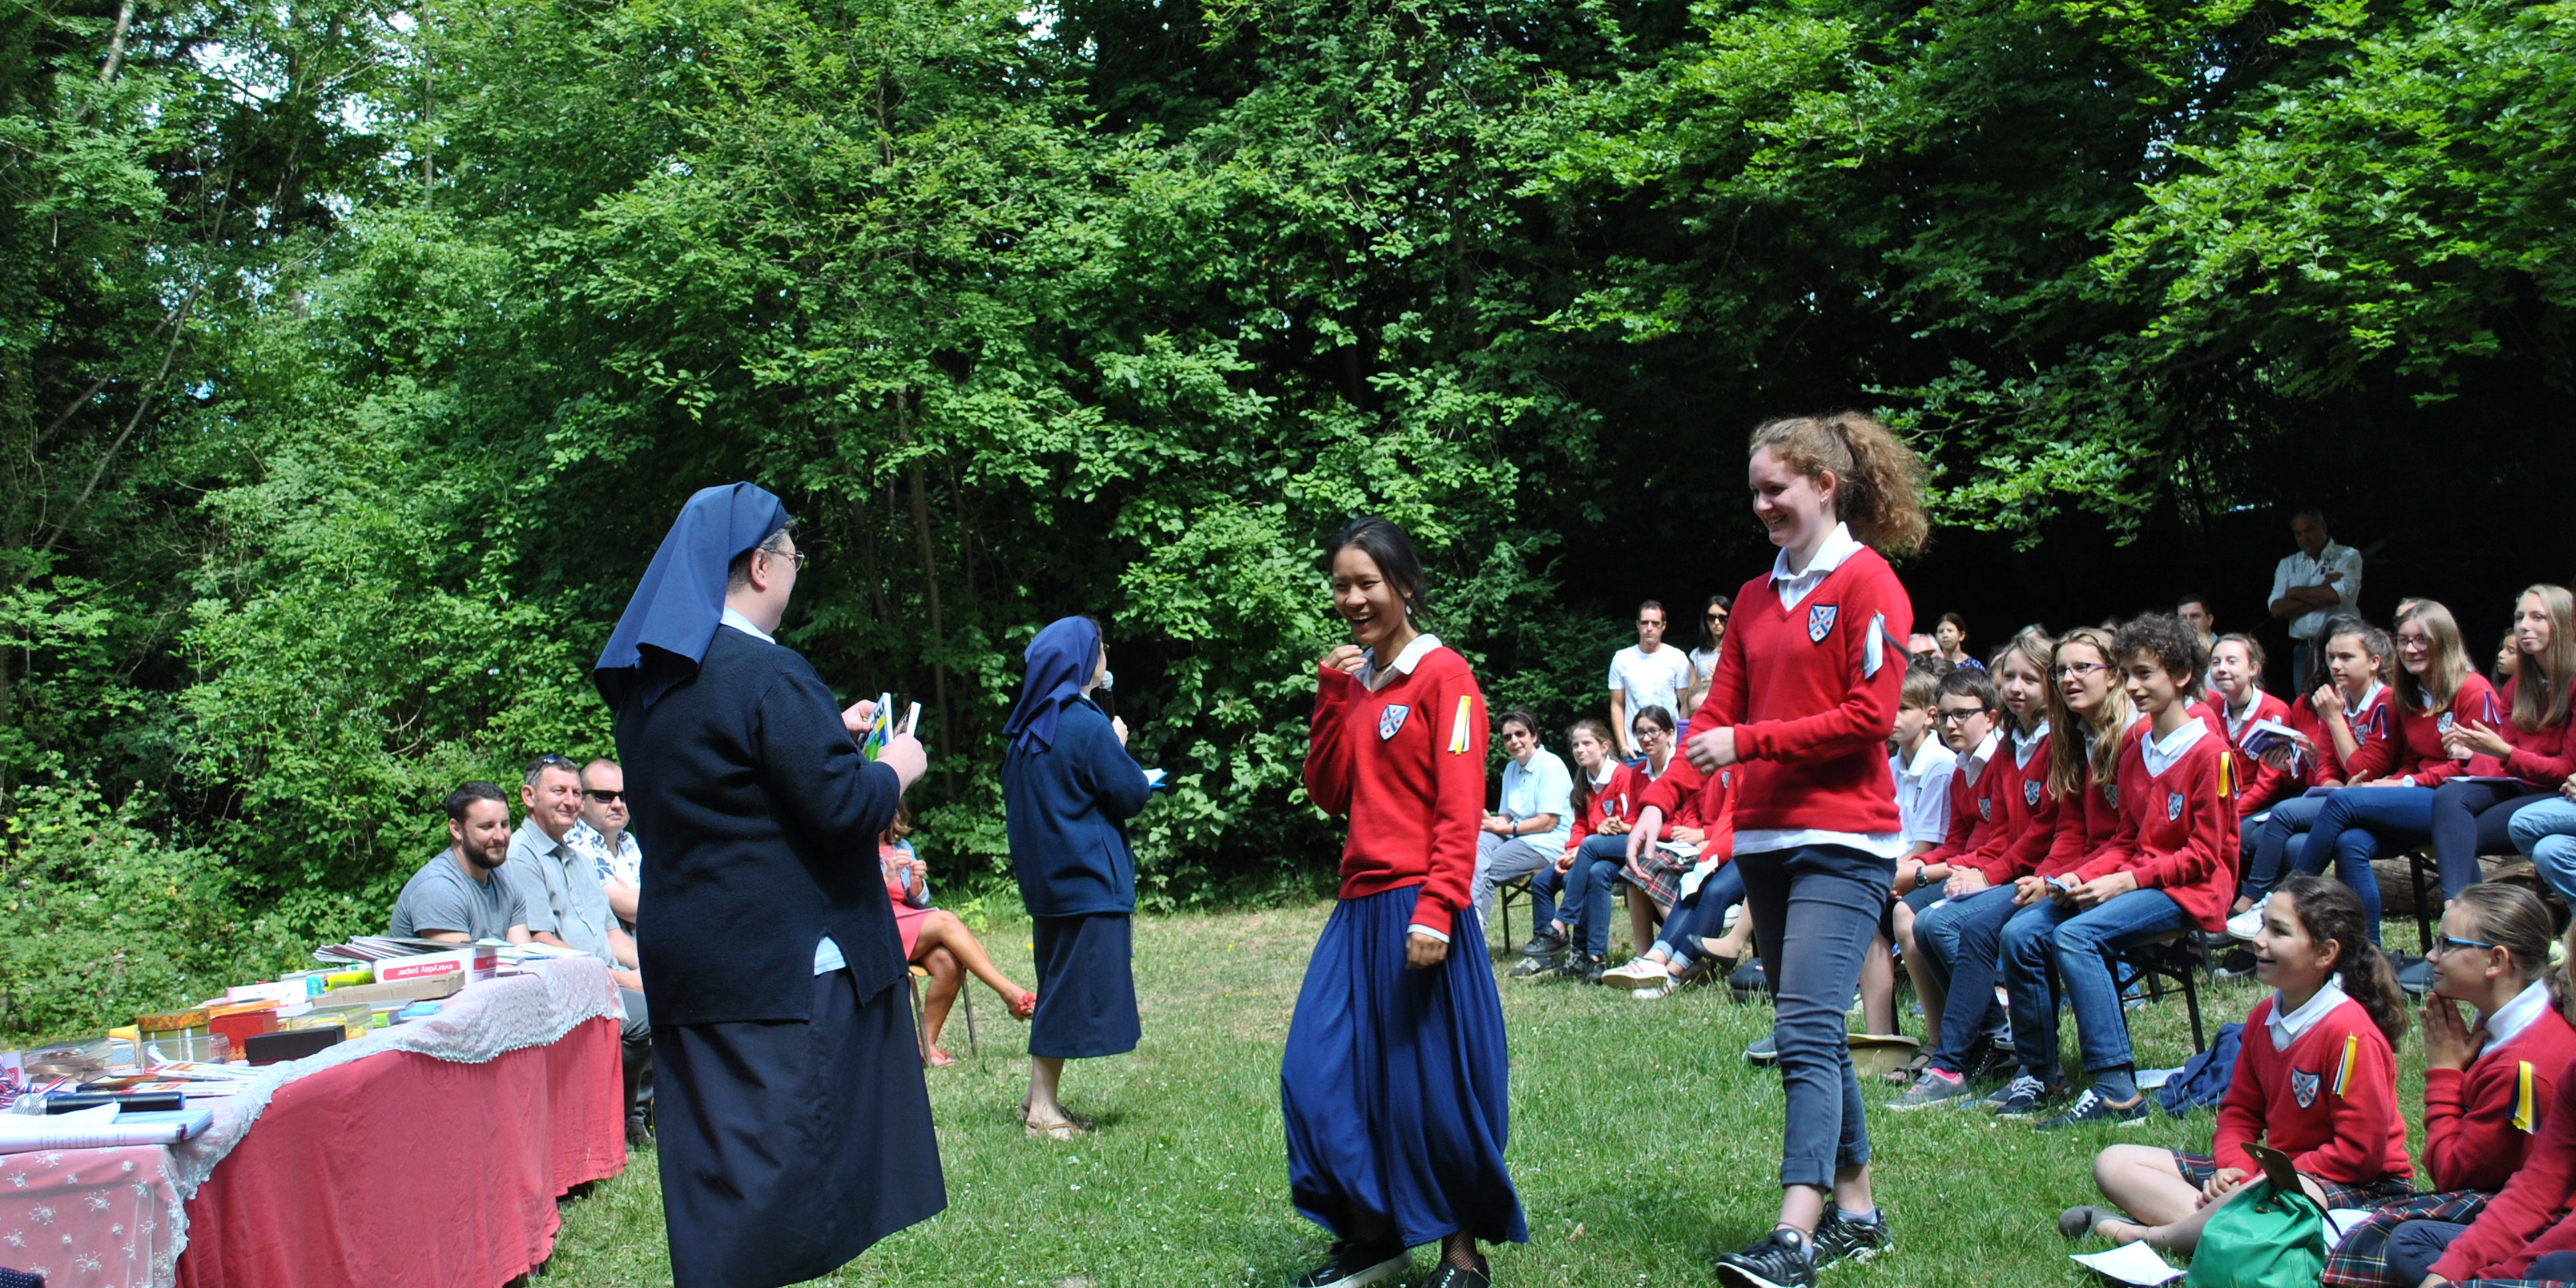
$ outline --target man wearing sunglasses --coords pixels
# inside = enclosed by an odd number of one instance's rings
[[[630,936],[633,930],[640,887],[640,848],[627,828],[628,808],[624,798],[622,768],[613,760],[599,757],[584,765],[580,774],[581,800],[580,817],[564,840],[566,845],[591,863],[612,911]]]
[[[649,1144],[649,1081],[651,1030],[634,941],[618,922],[590,852],[572,843],[573,834],[582,828],[589,799],[581,772],[564,756],[547,753],[528,765],[521,795],[528,815],[511,840],[509,868],[520,873],[532,934],[545,922],[537,938],[588,953],[606,965],[620,990],[625,1012],[623,1030],[628,1139],[631,1145]]]

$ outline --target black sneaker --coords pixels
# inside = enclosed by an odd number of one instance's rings
[[[2008,1039],[2000,1043],[1985,1037],[1972,1051],[1964,1072],[1970,1082],[1977,1083],[2009,1079],[2019,1068],[2018,1060]]]
[[[2012,1081],[1988,1097],[1985,1103],[1998,1118],[2033,1118],[2044,1105],[2055,1100],[2062,1094],[2060,1088],[2044,1082],[2035,1076],[2024,1073],[2014,1077]]]
[[[1598,984],[1607,968],[1602,957],[1579,953],[1567,955],[1563,963],[1553,968],[1552,973],[1588,984]]]
[[[1479,1254],[1476,1267],[1472,1269],[1458,1267],[1444,1259],[1432,1276],[1423,1281],[1421,1288],[1489,1288],[1488,1264],[1485,1258]]]
[[[2223,954],[2212,972],[2217,979],[2232,979],[2248,977],[2252,974],[2256,964],[2253,954],[2241,946]]]
[[[1753,1001],[1757,996],[1769,996],[1772,990],[1760,958],[1748,959],[1727,977],[1727,984],[1734,999],[1740,1003]]]
[[[1548,957],[1564,951],[1568,946],[1567,939],[1551,930],[1543,929],[1521,947],[1519,951],[1523,957]]]
[[[2148,1116],[2148,1098],[2141,1094],[2126,1105],[2116,1105],[2089,1088],[2065,1112],[2034,1124],[2036,1130],[2049,1131],[2083,1125],[2103,1123],[2126,1125],[2144,1121]]]
[[[1409,1250],[1399,1244],[1389,1243],[1364,1247],[1341,1241],[1333,1246],[1331,1261],[1293,1282],[1292,1288],[1358,1288],[1400,1276],[1410,1268]]]
[[[1745,1060],[1756,1067],[1770,1067],[1777,1064],[1779,1059],[1776,1047],[1775,1032],[1768,1032],[1748,1046],[1743,1053]]]
[[[1812,1288],[1817,1283],[1815,1258],[1807,1239],[1794,1229],[1781,1228],[1772,1230],[1764,1239],[1742,1251],[1719,1256],[1716,1268],[1718,1282],[1731,1288]]]
[[[1554,954],[1534,956],[1525,956],[1506,973],[1508,978],[1529,978],[1554,972],[1561,964],[1561,958]]]
[[[1813,1238],[1814,1264],[1819,1271],[1840,1262],[1863,1263],[1882,1253],[1894,1251],[1892,1233],[1883,1212],[1874,1213],[1867,1221],[1855,1221],[1846,1217],[1829,1201]]]

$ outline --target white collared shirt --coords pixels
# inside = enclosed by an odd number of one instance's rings
[[[1792,609],[1828,575],[1864,547],[1849,532],[1847,524],[1838,522],[1819,547],[1804,569],[1792,575],[1788,567],[1788,552],[1785,548],[1777,554],[1771,578],[1772,587],[1778,594],[1785,609]]]
[[[2300,1035],[2347,999],[2347,995],[2330,978],[2304,1005],[2284,1015],[2281,995],[2277,989],[2273,999],[2273,1012],[2266,1020],[2266,1029],[2276,1051],[2285,1050]]]
[[[1909,764],[1901,752],[1890,756],[1897,805],[1907,844],[1926,842],[1938,846],[1947,839],[1949,786],[1958,759],[1938,738],[1927,733]]]
[[[2511,1000],[2481,1021],[2488,1035],[2484,1050],[2493,1050],[2510,1042],[2537,1021],[2551,1005],[2548,983],[2544,979],[2528,986]]]
[[[2327,585],[2325,574],[2332,571],[2343,575],[2329,587],[2340,599],[2335,614],[2355,614],[2362,581],[2363,561],[2359,551],[2329,541],[2315,559],[2297,550],[2277,563],[2270,601],[2284,599],[2291,588]],[[2294,640],[2311,640],[2324,625],[2330,614],[2321,608],[2303,614],[2293,620],[2288,631]]]
[[[1364,655],[1362,667],[1356,676],[1364,687],[1373,692],[1382,688],[1396,674],[1409,674],[1429,652],[1442,646],[1438,636],[1420,632],[1397,656],[1390,665],[1381,670],[1376,664],[1374,650]]]
[[[2042,739],[2048,736],[2050,729],[2049,722],[2044,718],[2027,734],[2016,732],[2013,737],[2014,743],[2014,754],[2017,768],[2026,768]]]
[[[2229,707],[2222,699],[2221,712],[2231,739],[2238,737],[2246,723],[2253,719],[2254,714],[2259,707],[2263,696],[2259,686],[2249,685],[2246,698],[2240,707]]]
[[[2362,696],[2357,704],[2349,702],[2345,703],[2343,710],[2348,726],[2356,721],[2379,700],[2386,687],[2383,683],[2374,680]]]
[[[845,956],[835,941],[827,935],[819,939],[815,948],[813,974],[820,975],[843,969],[846,964]],[[721,611],[720,625],[732,628],[767,643],[775,643],[774,638],[732,607],[728,606]]]
[[[2151,776],[2160,776],[2177,762],[2189,749],[2210,732],[2206,723],[2196,718],[2187,718],[2182,726],[2161,738],[2150,735],[2142,740],[2141,748],[2144,765]]]
[[[1964,774],[1966,782],[1973,785],[1980,779],[1983,771],[2000,744],[2002,735],[1999,730],[1991,730],[1988,734],[1963,762],[1958,763],[1957,772]]]

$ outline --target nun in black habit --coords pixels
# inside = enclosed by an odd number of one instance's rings
[[[942,1211],[946,1202],[927,1096],[901,981],[907,968],[878,869],[875,840],[926,763],[917,741],[898,737],[872,762],[861,756],[850,731],[868,709],[841,710],[808,662],[772,639],[803,563],[781,502],[753,484],[739,483],[694,494],[663,541],[598,662],[594,677],[612,712],[632,821],[643,852],[637,942],[654,1027],[660,1176],[677,1288],[770,1288],[828,1274],[885,1236]]]

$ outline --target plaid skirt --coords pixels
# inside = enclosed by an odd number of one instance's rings
[[[2341,1183],[2303,1174],[2303,1178],[2316,1184],[2325,1193],[2327,1208],[2374,1210],[2385,1204],[2405,1201],[2413,1195],[2409,1179],[2384,1177],[2367,1183]],[[2196,1186],[2205,1186],[2220,1170],[2213,1156],[2173,1150],[2172,1158],[2183,1178]]]
[[[2388,1241],[2398,1225],[2411,1220],[2431,1220],[2465,1224],[2474,1222],[2493,1195],[2488,1191],[2461,1190],[2407,1195],[2375,1206],[2369,1219],[2352,1230],[2327,1255],[2321,1282],[2341,1288],[2414,1288],[2413,1284],[2401,1284],[2386,1260]]]
[[[1659,915],[1668,913],[1680,897],[1680,886],[1684,877],[1695,865],[1695,860],[1683,859],[1658,847],[1647,847],[1646,851],[1638,856],[1632,868],[1622,868],[1621,879],[1636,887],[1654,901]]]

